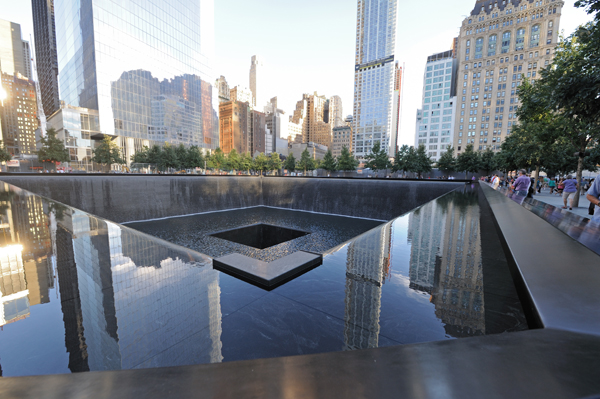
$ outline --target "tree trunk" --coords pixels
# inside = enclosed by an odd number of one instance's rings
[[[580,157],[578,157],[578,161],[577,176],[578,187],[572,206],[574,207],[578,207],[579,205],[580,194],[582,189],[582,180],[583,168],[584,158]],[[581,152],[585,152],[585,149]]]
[[[537,184],[539,180],[540,168],[540,167],[538,164],[536,167],[536,177],[534,181],[534,191],[537,192]]]

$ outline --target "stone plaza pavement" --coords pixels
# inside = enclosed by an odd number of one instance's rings
[[[562,195],[550,194],[549,189],[543,189],[541,194],[536,193],[533,198],[537,200],[560,208],[564,205]],[[586,217],[590,217],[588,210],[590,203],[587,199],[585,195],[580,197],[579,206],[570,211],[581,216]],[[600,207],[596,207],[596,212],[600,212]]]

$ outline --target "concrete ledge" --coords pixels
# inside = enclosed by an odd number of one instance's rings
[[[140,398],[151,399],[199,397],[206,398],[424,398],[585,398],[600,392],[600,380],[597,373],[600,368],[600,337],[547,329],[421,344],[315,355],[262,359],[249,361],[167,368],[97,372],[32,377],[0,378],[0,398],[112,398]]]
[[[236,253],[227,255],[213,260],[213,267],[217,270],[227,273],[253,283],[258,286],[270,290],[315,267],[322,264],[322,255],[302,251],[298,251],[287,256],[268,263]]]
[[[545,221],[527,209],[486,185],[482,183],[481,188],[487,199],[509,252],[519,272],[522,284],[528,294],[543,327],[560,329],[591,334],[600,335],[600,256]]]

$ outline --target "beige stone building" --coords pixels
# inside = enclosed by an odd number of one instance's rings
[[[353,120],[352,116],[348,116],[344,121],[343,125],[334,128],[332,134],[332,146],[331,144],[332,155],[335,157],[339,157],[344,146],[352,153],[352,120]]]
[[[297,102],[296,109],[292,115],[291,122],[302,125],[302,143],[312,142],[330,147],[333,124],[330,121],[330,101],[324,96],[319,96],[316,91],[314,94],[304,94],[302,100]]]
[[[564,2],[560,0],[477,0],[471,15],[463,21],[458,40],[457,114],[455,125],[454,146],[459,154],[470,144],[474,145],[475,150],[484,150],[490,148],[497,151],[517,121],[515,112],[518,105],[517,89],[524,78],[535,79],[540,78],[540,71],[551,63],[554,49],[558,41],[560,16]]]

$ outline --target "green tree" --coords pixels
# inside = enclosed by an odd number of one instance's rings
[[[321,168],[329,172],[329,173],[337,171],[337,163],[331,151],[332,150],[328,150],[325,156],[321,165],[320,164]]]
[[[287,169],[290,174],[296,170],[296,160],[293,154],[290,154],[287,158],[284,165],[285,169]]]
[[[187,159],[188,153],[187,149],[183,144],[179,144],[176,148],[175,146],[175,151],[179,164],[175,167],[178,169],[183,169],[187,163]]]
[[[166,143],[163,148],[162,155],[161,164],[160,164],[162,168],[178,168],[180,164],[180,161],[177,156],[176,149],[168,143]]]
[[[338,170],[345,171],[352,171],[356,170],[357,166],[358,166],[359,162],[348,149],[346,146],[342,146],[341,154],[337,161],[338,165]]]
[[[231,169],[236,170],[240,170],[241,157],[235,148],[233,148],[227,156],[227,166]]]
[[[5,147],[0,147],[0,162],[6,162],[12,160],[12,156]]]
[[[136,151],[130,158],[131,162],[133,163],[137,163],[142,164],[149,163],[148,159],[149,157],[149,147],[145,146],[143,146],[143,147],[140,151]]]
[[[302,152],[300,160],[298,163],[298,168],[306,173],[307,171],[311,171],[315,169],[315,163],[310,154],[307,148]]]
[[[367,160],[366,165],[369,168],[375,171],[384,170],[389,167],[389,158],[387,152],[384,148],[381,148],[381,144],[378,140],[373,146],[371,152],[364,158]]]
[[[265,154],[261,152],[254,159],[254,169],[262,175],[262,173],[268,170],[269,170],[269,159]]]
[[[160,146],[156,145],[154,145],[148,150],[147,162],[153,165],[155,165],[155,167],[160,168],[163,163],[163,150]]]
[[[279,172],[283,166],[283,164],[278,153],[274,152],[270,154],[270,157],[268,163],[268,170],[275,171]]]
[[[57,134],[54,128],[49,128],[46,135],[40,139],[41,147],[37,153],[39,162],[56,164],[62,162],[69,162],[70,158],[68,150],[65,147],[63,141],[56,137]]]
[[[537,82],[543,87],[540,91],[553,110],[563,117],[564,125],[564,131],[560,134],[569,140],[580,154],[584,154],[588,150],[598,145],[600,137],[600,73],[600,19],[597,13],[596,20],[580,27],[569,37],[561,41],[555,50],[555,57],[550,68],[541,71],[542,78]],[[580,7],[586,7],[589,13],[599,12],[598,0],[584,0],[578,2]],[[580,187],[585,161],[584,157],[578,157],[577,178]],[[574,206],[578,206],[580,188],[574,201]]]
[[[253,167],[253,160],[251,154],[247,152],[241,156],[240,161],[240,170],[244,170],[250,173],[250,171]]]
[[[465,171],[465,179],[469,178],[468,177],[468,173],[475,173],[479,171],[480,167],[480,158],[479,153],[475,152],[472,144],[466,145],[466,147],[464,152],[458,155],[457,162],[457,171]]]
[[[580,8],[586,8],[586,13],[591,14],[596,13],[596,17],[595,15],[596,20],[600,20],[600,0],[579,0],[575,2],[575,7]]]
[[[438,169],[442,171],[446,174],[450,174],[456,170],[456,159],[454,156],[454,149],[451,145],[440,157],[437,164]]]
[[[406,163],[409,147],[408,145],[402,145],[398,151],[397,150],[394,158],[394,162],[392,166],[392,169],[394,172],[398,172],[402,171],[404,175],[407,169],[406,167],[407,165]]]
[[[419,173],[419,163],[417,151],[413,146],[412,146],[408,148],[405,159],[405,167],[407,172],[415,173]]]
[[[211,168],[215,169],[219,172],[226,164],[227,160],[224,153],[223,152],[220,147],[217,147],[214,152],[210,155],[209,162],[211,166]]]
[[[495,170],[496,170],[497,166],[496,159],[496,155],[493,150],[489,148],[480,154],[481,165],[481,169],[485,171],[487,176],[488,175]]]
[[[427,153],[425,147],[422,143],[418,148],[416,152],[416,171],[420,179],[423,173],[427,173],[431,172],[433,162]]]
[[[188,148],[187,153],[185,160],[184,166],[186,169],[203,168],[205,167],[205,161],[203,153],[201,149],[197,146],[193,145]]]
[[[111,138],[106,135],[99,145],[93,150],[93,154],[92,161],[98,164],[107,165],[110,171],[112,164],[124,164],[125,162],[121,156],[121,151],[118,145]]]

